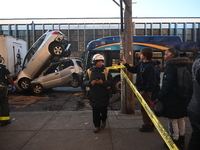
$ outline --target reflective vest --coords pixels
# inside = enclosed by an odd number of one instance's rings
[[[108,80],[108,77],[109,69],[105,68],[104,71],[105,79]],[[90,80],[91,75],[92,71],[89,69],[87,69],[87,71],[89,79]],[[86,91],[90,91],[90,88],[88,87],[86,87]]]
[[[108,81],[108,77],[109,69],[105,68],[104,71],[106,81],[107,79]],[[90,79],[92,71],[89,69],[87,71],[89,79]]]

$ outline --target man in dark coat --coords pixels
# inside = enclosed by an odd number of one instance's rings
[[[137,73],[136,84],[136,86],[141,95],[148,105],[150,106],[152,91],[155,85],[156,79],[155,71],[154,66],[155,62],[151,60],[152,56],[153,53],[151,48],[144,48],[140,50],[140,57],[141,61],[134,66],[131,67],[126,61],[125,59],[122,59],[122,62],[127,69],[129,71],[133,73]],[[143,123],[144,123],[140,129],[139,130],[139,131],[144,132],[152,132],[154,131],[154,127],[152,122],[145,110],[141,105],[141,111],[143,119]]]
[[[193,64],[192,68],[193,82],[193,93],[192,98],[189,104],[188,109],[188,114],[191,124],[193,131],[189,142],[188,149],[189,150],[199,150],[200,148],[200,55],[198,55],[198,56],[194,63]]]
[[[109,104],[109,98],[108,89],[110,88],[112,80],[112,76],[110,72],[108,72],[107,68],[106,70],[103,64],[104,61],[104,57],[101,55],[99,54],[95,54],[92,59],[93,61],[93,65],[87,72],[87,74],[84,81],[84,85],[87,87],[89,87],[89,95],[90,103],[92,107],[93,115],[93,122],[95,127],[94,132],[95,133],[99,132],[101,125],[101,128],[105,128],[106,124],[107,114],[107,108]]]
[[[182,147],[184,146],[185,126],[185,122],[184,117],[187,116],[187,108],[188,102],[182,98],[178,96],[177,91],[176,93],[177,81],[177,67],[186,66],[191,61],[186,57],[179,57],[179,52],[178,50],[174,48],[169,48],[171,49],[166,50],[165,55],[164,57],[166,62],[165,71],[163,77],[162,87],[161,88],[158,94],[158,100],[163,102],[164,104],[164,109],[163,116],[167,118],[168,118],[168,125],[169,133],[172,138],[179,148],[181,148],[180,145],[180,140],[181,142]]]

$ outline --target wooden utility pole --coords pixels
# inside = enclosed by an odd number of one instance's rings
[[[124,19],[124,28],[125,26],[124,33],[122,30],[121,35],[121,48],[120,53],[124,52],[123,53],[124,57],[127,62],[127,63],[132,64],[133,62],[133,54],[132,49],[133,51],[132,40],[133,33],[132,14],[132,0],[123,0],[124,4],[125,4]],[[135,113],[134,108],[134,94],[130,87],[121,74],[121,113],[129,114],[133,114]],[[125,72],[131,81],[133,81],[133,74],[125,70]],[[122,8],[122,0],[120,0],[121,3],[120,4]]]
[[[122,0],[120,0],[120,10],[121,26],[120,41],[120,59],[123,58],[124,54],[124,45],[125,47],[124,43],[125,43],[124,39],[125,41],[124,36],[124,19],[123,4]],[[121,112],[122,114],[126,114],[127,103],[126,98],[125,86],[125,82],[126,82],[121,72]]]

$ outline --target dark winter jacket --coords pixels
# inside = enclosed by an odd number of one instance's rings
[[[165,72],[164,71],[162,86],[159,93],[158,94],[158,100],[164,102],[164,112],[163,116],[168,118],[175,119],[181,118],[185,116],[187,116],[187,109],[188,101],[183,99],[178,96],[176,92],[177,82],[177,67],[182,67],[187,65],[190,61],[188,58],[184,57],[177,57],[175,58],[170,58],[170,59],[166,61],[166,65]]]
[[[133,67],[126,63],[126,64],[123,65],[126,67],[128,71],[133,73],[137,73],[136,82],[136,86],[139,91],[153,92],[151,91],[153,90],[156,80],[155,70],[154,67],[154,63],[153,61],[145,62],[142,61],[140,62],[134,66]]]
[[[0,84],[8,85],[7,84],[7,80],[6,80],[5,76],[10,74],[10,72],[6,67],[5,65],[0,64]]]
[[[194,113],[199,116],[200,114],[200,58],[197,58],[193,64],[192,68],[193,84],[193,93],[192,98],[189,104],[188,109],[190,111]]]
[[[106,80],[104,72],[105,67],[98,68],[95,66],[93,66],[89,69],[92,71],[90,77],[88,76],[88,72],[84,80],[84,84],[85,86],[90,88],[89,94],[90,98],[90,102],[91,106],[96,107],[107,107],[109,103],[109,98],[107,90],[108,87],[111,86],[112,80],[112,76],[110,72],[108,73],[107,80]],[[104,83],[103,84],[99,84],[91,85],[91,81],[97,79],[97,78],[101,78],[102,79]]]

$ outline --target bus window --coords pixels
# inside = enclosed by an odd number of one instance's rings
[[[194,57],[194,52],[186,52],[187,56],[187,57],[192,58]]]
[[[151,57],[156,58],[162,58],[162,52],[153,52],[153,56]]]
[[[109,59],[110,63],[109,61],[108,64],[110,66],[116,66],[120,64],[119,53],[119,51],[113,51],[111,52],[110,50],[109,55],[110,56]]]

